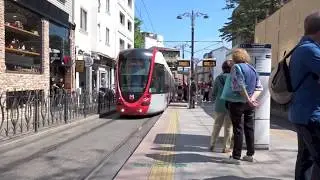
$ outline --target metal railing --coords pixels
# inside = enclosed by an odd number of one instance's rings
[[[43,91],[37,90],[30,93],[4,93],[0,95],[0,140],[9,137],[20,135],[25,133],[38,132],[40,129],[67,123],[84,118],[91,115],[98,114],[104,114],[113,111],[115,108],[115,97],[112,91],[102,92],[95,92],[91,94],[85,92],[80,94],[75,92],[69,93],[64,91],[54,92],[56,93],[51,92],[46,94]]]

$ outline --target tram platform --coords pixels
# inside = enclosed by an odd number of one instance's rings
[[[244,162],[239,165],[229,164],[225,164],[223,160],[229,158],[229,154],[225,154],[221,153],[223,129],[221,131],[219,144],[217,152],[210,152],[208,149],[211,134],[214,121],[212,117],[213,113],[213,105],[210,103],[205,103],[193,109],[188,109],[183,106],[169,106],[135,151],[122,168],[115,179],[120,180],[135,180],[158,179],[169,180],[173,179],[190,180],[202,179],[209,180],[242,180],[246,179],[259,180],[277,180],[294,179],[294,170],[297,151],[297,143],[296,134],[290,128],[279,126],[276,119],[271,120],[270,141],[271,141],[270,150],[257,150],[255,156],[255,163]]]

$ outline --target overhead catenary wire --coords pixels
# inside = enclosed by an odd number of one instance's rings
[[[151,19],[150,14],[148,10],[147,6],[144,0],[141,0],[144,7],[146,11],[147,15],[149,21],[153,32],[155,33],[156,32]]]

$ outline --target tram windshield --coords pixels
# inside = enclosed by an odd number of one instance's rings
[[[122,94],[132,93],[137,95],[141,95],[144,91],[146,87],[148,80],[149,71],[151,62],[151,57],[153,56],[132,57],[119,56],[119,83],[121,90]]]

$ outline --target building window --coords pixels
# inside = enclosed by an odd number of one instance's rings
[[[99,37],[97,37],[100,42],[101,40],[101,31],[100,24],[98,24],[98,31],[97,36]]]
[[[131,47],[131,44],[128,44],[127,47],[129,49],[131,49],[132,45]]]
[[[120,51],[124,50],[125,48],[125,44],[124,40],[120,39]]]
[[[125,16],[121,11],[120,13],[120,23],[123,25],[125,25]]]
[[[66,72],[64,66],[67,65],[71,65],[72,61],[71,63],[70,41],[69,37],[70,33],[69,29],[54,23],[50,22],[49,27],[49,37],[50,59],[50,73],[51,85],[56,84],[58,84],[60,80],[65,78],[64,77]]]
[[[40,17],[30,11],[19,6],[15,4],[10,1],[5,1],[5,63],[7,72],[32,73],[42,73],[42,60],[41,56],[42,52],[42,25]]]
[[[66,0],[58,0],[60,3],[65,4]]]
[[[110,10],[110,0],[106,0],[106,12],[108,12],[109,14]]]
[[[87,31],[87,11],[86,11],[82,8],[81,7],[80,20],[80,29],[84,30],[82,31]]]
[[[128,5],[131,9],[132,7],[132,0],[128,0]]]
[[[107,27],[106,30],[106,45],[109,45],[110,41],[110,38],[109,40],[110,36],[110,31]]]
[[[132,29],[132,22],[128,20],[128,29],[131,33]]]
[[[100,11],[101,5],[101,1],[99,0],[98,1],[98,14]]]

